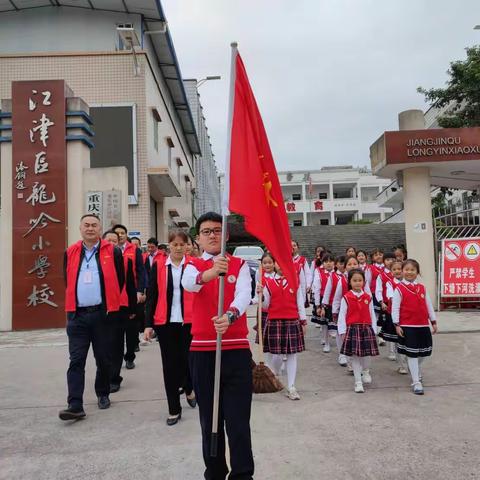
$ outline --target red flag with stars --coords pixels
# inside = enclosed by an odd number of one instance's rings
[[[240,55],[236,53],[235,62],[235,74],[232,123],[231,127],[230,162],[226,169],[226,199],[229,210],[245,217],[245,229],[262,242],[278,263],[292,288],[298,288],[298,279],[292,258],[291,236],[281,188],[263,122]]]

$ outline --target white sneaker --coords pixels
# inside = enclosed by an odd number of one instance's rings
[[[362,379],[363,383],[367,384],[371,384],[372,382],[372,378],[370,374],[369,370],[364,370],[362,373]]]
[[[383,338],[379,337],[378,338],[378,345],[380,346],[384,346],[386,345],[386,341]]]
[[[325,353],[329,353],[331,349],[329,343],[325,343],[323,348],[323,352]]]
[[[345,355],[340,354],[338,357],[338,361],[339,365],[343,366],[343,367],[347,366],[347,359]]]
[[[321,344],[322,346],[325,345],[326,341],[325,343],[325,340],[321,340]]]
[[[412,384],[413,389],[413,393],[417,395],[423,395],[424,393],[424,391],[423,386],[421,382],[414,382],[416,383]]]
[[[388,355],[388,359],[392,361],[396,361],[397,357],[396,358],[396,353],[394,352],[390,352]]]
[[[355,383],[355,387],[354,389],[355,393],[364,393],[364,388],[362,382],[357,382]]]
[[[295,387],[293,386],[287,391],[286,395],[289,399],[294,400],[300,400],[300,397]]]
[[[405,367],[399,367],[397,371],[399,374],[404,375],[408,374],[408,369]]]
[[[321,328],[322,325],[318,324],[315,324],[315,328]]]

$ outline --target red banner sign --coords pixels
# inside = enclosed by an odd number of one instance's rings
[[[63,256],[66,245],[67,196],[66,157],[66,86],[64,81],[43,81],[12,82],[12,90],[13,228],[13,329],[53,328],[65,326],[64,299]]]
[[[480,297],[480,238],[457,238],[442,241],[442,264],[441,297]]]

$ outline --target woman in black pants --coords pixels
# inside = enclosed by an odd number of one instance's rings
[[[166,257],[161,257],[153,263],[152,267],[147,295],[145,326],[145,339],[150,339],[154,329],[158,337],[162,359],[164,381],[169,410],[167,425],[175,425],[181,417],[180,394],[184,391],[189,405],[195,409],[196,403],[189,373],[188,356],[191,339],[191,329],[193,294],[183,290],[181,281],[188,259],[185,255],[188,237],[182,230],[176,230],[169,233],[170,256]]]

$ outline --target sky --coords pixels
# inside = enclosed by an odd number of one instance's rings
[[[474,0],[225,0],[162,0],[183,77],[200,79],[212,75],[221,75],[222,79],[204,83],[199,90],[218,168],[222,171],[225,161],[227,113],[230,63],[230,43],[236,40],[261,112],[275,161],[278,170],[305,170],[337,165],[370,166],[369,147],[384,131],[398,129],[398,113],[412,108],[427,109],[423,96],[415,91],[419,85],[427,88],[443,86],[448,78],[446,72],[451,61],[465,58],[465,47],[480,44],[480,30],[472,30],[480,21],[480,0]]]

